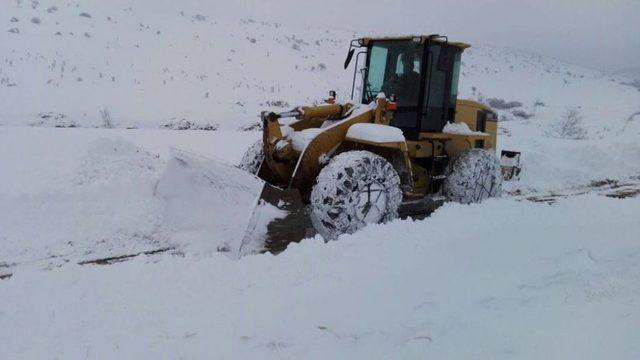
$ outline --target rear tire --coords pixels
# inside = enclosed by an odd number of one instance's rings
[[[483,149],[472,149],[462,153],[451,161],[445,172],[446,178],[443,185],[443,193],[447,200],[466,204],[473,203],[478,203],[487,198],[501,196],[501,191],[502,177],[500,164],[497,158],[493,153]]]
[[[314,227],[326,240],[332,240],[344,233],[352,233],[371,223],[379,223],[389,221],[397,217],[398,213],[398,208],[402,200],[399,176],[391,164],[381,156],[367,151],[349,151],[335,156],[320,172],[311,193],[310,199],[311,205],[310,217]]]
[[[262,138],[251,145],[245,152],[237,167],[252,174],[256,176],[264,159],[263,144]]]

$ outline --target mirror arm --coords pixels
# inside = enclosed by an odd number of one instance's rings
[[[351,61],[356,48],[361,48],[364,46],[360,45],[360,39],[352,39],[350,43],[349,49],[347,54],[347,58],[345,59],[344,68],[346,70]]]
[[[361,51],[357,53],[354,68],[354,73],[352,83],[351,95],[350,99],[353,100],[355,84],[356,77],[359,59],[360,55],[362,54],[366,54],[366,51]]]

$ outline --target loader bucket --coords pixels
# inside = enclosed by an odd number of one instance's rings
[[[179,150],[173,149],[170,159],[165,170],[156,187],[156,195],[163,200],[164,225],[170,236],[170,241],[192,253],[223,252],[235,259],[247,254],[269,251],[277,252],[283,250],[290,241],[301,241],[305,234],[305,228],[302,224],[307,221],[299,194],[294,190],[282,190],[272,186],[255,176],[228,164]]]
[[[313,228],[298,191],[294,189],[282,189],[265,183],[256,208],[253,213],[242,243],[240,253],[253,253],[263,251],[268,251],[276,254],[285,250],[288,244],[292,242],[298,242],[308,236],[314,236]]]

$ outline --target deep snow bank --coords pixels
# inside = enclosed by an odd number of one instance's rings
[[[529,359],[552,358],[575,359],[636,359],[640,354],[638,299],[640,295],[640,252],[638,245],[640,198],[622,200],[590,195],[561,201],[554,206],[504,199],[471,206],[447,204],[425,221],[397,221],[385,226],[371,226],[326,245],[317,238],[293,245],[280,256],[260,255],[232,261],[221,255],[153,258],[139,257],[129,262],[103,267],[70,265],[50,271],[25,270],[0,283],[0,358],[83,357],[110,357],[265,358],[392,358]]]
[[[7,264],[12,270],[27,266],[39,268],[58,266],[66,263],[98,258],[123,255],[169,247],[183,248],[189,245],[198,246],[197,252],[216,251],[216,238],[208,244],[195,244],[187,233],[177,234],[168,227],[164,200],[156,194],[156,186],[166,167],[170,147],[174,146],[212,157],[222,157],[233,163],[239,160],[243,148],[255,140],[254,134],[217,132],[178,132],[159,130],[115,130],[0,127],[0,264]],[[193,209],[186,208],[182,210],[187,217]],[[201,214],[201,216],[214,216],[217,214]]]

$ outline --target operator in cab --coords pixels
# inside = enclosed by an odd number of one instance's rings
[[[416,106],[418,101],[418,93],[420,82],[420,74],[415,71],[415,65],[419,63],[419,59],[416,58],[416,52],[407,51],[400,56],[400,60],[402,67],[402,73],[398,75],[398,77],[396,85],[398,101],[400,105],[409,106]]]

